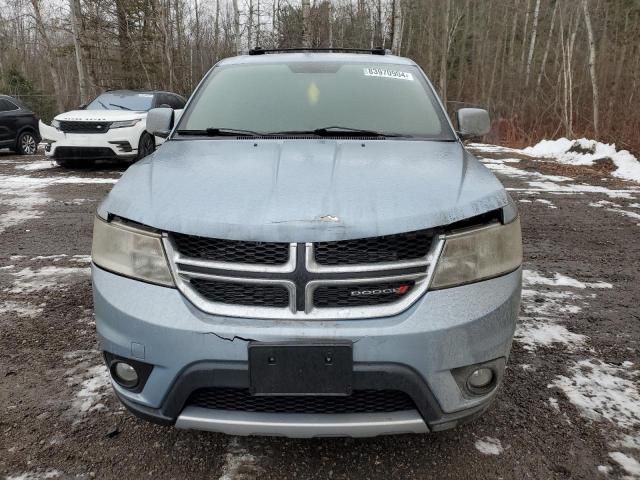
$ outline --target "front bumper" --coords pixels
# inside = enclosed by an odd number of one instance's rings
[[[370,319],[331,321],[262,320],[215,316],[199,311],[175,289],[156,286],[114,275],[93,266],[93,279],[97,331],[103,351],[151,363],[154,367],[141,393],[132,393],[113,382],[117,395],[130,410],[147,419],[180,427],[220,431],[235,434],[268,434],[306,437],[339,435],[364,436],[446,429],[477,416],[487,408],[495,394],[495,389],[483,396],[470,396],[460,387],[452,373],[453,369],[508,357],[520,302],[521,271],[474,284],[427,293],[407,310],[393,317]],[[186,399],[195,388],[226,386],[241,388],[248,386],[247,344],[250,340],[270,342],[317,340],[349,340],[353,342],[354,388],[397,389],[411,395],[417,410],[378,415],[371,414],[311,415],[234,412],[188,407],[184,409]]]
[[[66,133],[40,122],[40,131],[46,144],[45,151],[46,156],[61,160],[78,159],[98,160],[107,159],[131,159],[137,157],[139,139],[144,131],[144,126],[136,126],[128,128],[111,129],[103,133]]]

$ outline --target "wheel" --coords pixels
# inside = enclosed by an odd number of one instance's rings
[[[149,155],[154,152],[155,148],[155,140],[153,136],[146,132],[141,135],[138,147],[138,154],[135,160],[139,160]]]
[[[17,143],[17,153],[21,155],[32,155],[36,154],[37,150],[37,144],[36,137],[30,132],[23,132],[19,137]]]

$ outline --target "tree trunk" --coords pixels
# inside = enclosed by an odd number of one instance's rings
[[[554,6],[549,29],[549,33],[546,44],[543,56],[537,81],[536,88],[540,88],[542,77],[544,73],[548,57],[555,24],[555,20],[558,8],[559,2],[563,0],[555,0]]]
[[[70,0],[70,15],[74,45],[76,66],[78,75],[79,91],[80,103],[83,104],[88,100],[89,96],[84,67],[81,47],[79,19],[81,16],[80,4],[79,0]]]
[[[302,0],[303,25],[303,47],[307,48],[311,47],[311,35],[310,12],[310,0]]]
[[[441,44],[441,50],[442,48],[440,63],[440,87],[442,101],[446,108],[447,96],[447,67],[449,40],[449,21],[451,6],[451,0],[445,0],[444,20],[443,20]]]
[[[403,26],[404,25],[402,12],[401,1],[399,0],[393,0],[392,25],[392,50],[395,55],[400,55],[402,46]]]
[[[235,43],[236,54],[239,54],[241,50],[240,21],[240,16],[238,4],[238,0],[233,0],[234,27],[234,31]]]
[[[540,0],[536,0],[535,8],[534,9],[533,22],[531,34],[530,46],[527,60],[527,64],[525,82],[525,87],[528,87],[529,83],[532,62],[535,49],[537,34],[538,20],[540,5]]]
[[[34,10],[34,16],[36,23],[36,27],[44,42],[47,53],[46,57],[46,61],[53,85],[53,89],[56,100],[56,105],[59,112],[64,112],[65,109],[60,85],[60,79],[55,62],[56,56],[52,45],[42,20],[40,9],[39,0],[30,0]]]
[[[127,16],[126,7],[123,0],[115,0],[116,16],[117,22],[118,40],[120,60],[122,67],[121,81],[124,88],[131,88],[130,80],[132,73],[130,53],[131,49],[129,43],[129,37],[127,33]]]
[[[253,7],[253,1],[249,0],[248,6],[247,27],[247,44],[249,49],[253,48],[252,42],[253,38],[253,14],[254,16]]]
[[[598,138],[599,134],[599,93],[597,81],[596,48],[594,34],[589,9],[588,0],[582,0],[582,5],[584,14],[584,18],[588,36],[589,50],[589,70],[591,79],[593,106],[593,120],[595,137]]]

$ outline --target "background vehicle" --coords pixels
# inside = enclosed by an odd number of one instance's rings
[[[157,145],[162,143],[162,139],[157,139],[146,130],[147,111],[152,108],[163,106],[181,110],[186,102],[184,98],[174,93],[159,91],[140,91],[118,90],[105,92],[80,109],[57,115],[48,127],[40,122],[41,132],[47,144],[45,148],[46,156],[54,158],[61,166],[77,166],[90,164],[97,160],[138,160],[152,153]]]
[[[35,154],[37,150],[37,146],[40,141],[40,135],[38,125],[38,119],[34,113],[25,105],[20,101],[12,97],[4,95],[0,95],[0,149],[7,148],[23,155],[31,155]]]
[[[359,436],[445,430],[485,412],[502,380],[513,337],[520,301],[522,249],[519,218],[515,205],[497,178],[465,149],[460,139],[487,134],[490,122],[486,110],[460,109],[456,134],[428,78],[412,60],[366,49],[360,53],[265,53],[221,60],[201,83],[174,129],[175,113],[167,107],[149,112],[148,130],[169,139],[155,155],[129,168],[98,209],[94,226],[92,272],[97,333],[119,398],[133,412],[158,423],[237,434],[285,435],[294,437]]]

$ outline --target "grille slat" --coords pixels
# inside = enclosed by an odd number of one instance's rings
[[[416,260],[426,256],[433,240],[432,231],[424,230],[420,231],[384,236],[341,241],[315,243],[315,259],[318,264],[328,266],[367,264]]]
[[[218,281],[206,279],[192,278],[190,283],[199,294],[208,300],[215,302],[237,305],[271,307],[287,307],[289,304],[289,294],[287,289],[280,285],[252,284]]]
[[[355,307],[358,306],[371,306],[382,305],[396,302],[402,299],[410,290],[414,284],[413,280],[397,282],[374,284],[362,284],[336,285],[320,286],[315,290],[313,299],[315,307],[320,308]]]
[[[187,403],[189,405],[211,409],[263,413],[333,414],[364,413],[384,413],[411,410],[417,408],[409,395],[403,392],[394,390],[357,390],[348,396],[252,396],[248,389],[228,388],[208,388],[198,390],[191,394]]]
[[[110,128],[112,122],[102,122],[80,121],[60,121],[60,130],[64,132],[73,133],[103,133],[107,132]]]
[[[225,240],[173,233],[172,237],[179,252],[187,257],[218,262],[241,263],[267,265],[281,265],[287,263],[289,256],[289,243],[243,241]]]

